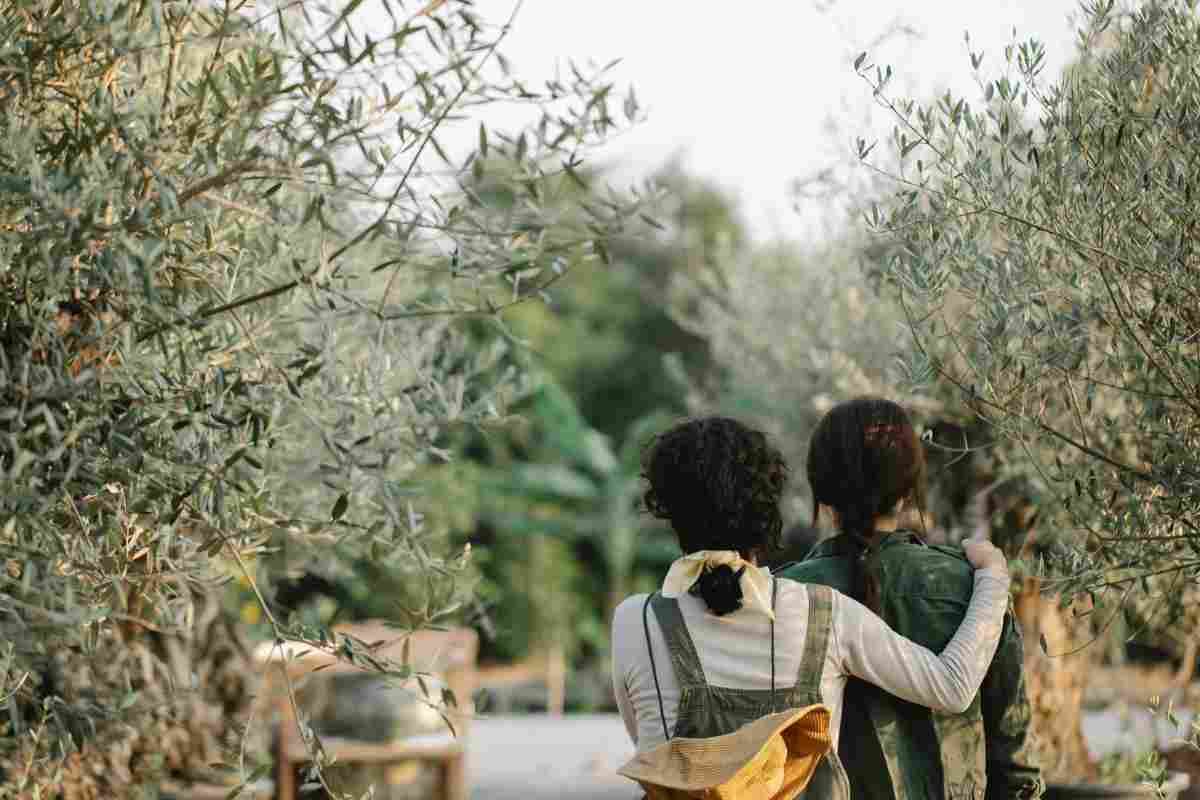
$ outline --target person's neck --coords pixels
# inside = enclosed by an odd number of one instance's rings
[[[880,517],[876,519],[873,526],[876,533],[888,533],[896,531],[899,527],[898,518],[895,514],[890,516]]]
[[[871,532],[866,536],[871,546],[875,546],[884,538],[889,534],[898,530],[899,526],[898,519],[895,515],[880,517],[875,520]]]

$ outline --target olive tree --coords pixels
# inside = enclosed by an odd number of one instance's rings
[[[464,0],[327,7],[310,3],[6,0],[0,3],[0,524],[0,642],[0,698],[7,707],[0,742],[0,796],[122,797],[167,775],[196,776],[217,761],[244,766],[238,737],[252,688],[241,633],[215,601],[214,587],[234,573],[256,588],[253,559],[284,547],[297,558],[348,547],[407,569],[416,587],[402,620],[409,628],[447,621],[461,593],[467,554],[449,550],[423,526],[421,499],[408,477],[416,466],[447,455],[439,445],[449,425],[484,425],[503,416],[513,376],[495,369],[498,345],[478,348],[454,323],[465,315],[493,320],[512,304],[539,300],[561,274],[602,258],[605,241],[636,211],[636,197],[574,193],[571,203],[588,203],[586,222],[540,194],[549,174],[570,180],[590,150],[639,113],[632,96],[615,112],[616,92],[602,68],[572,67],[569,77],[535,85],[520,80],[501,45],[516,16],[492,20]],[[277,645],[293,638],[392,675],[405,673],[326,633],[291,626],[255,588]],[[514,201],[505,215],[493,214],[469,185],[500,160]],[[528,125],[505,135],[477,121],[486,108],[504,102],[529,107]],[[469,123],[472,146],[463,154],[444,138]]]
[[[1009,73],[983,83],[986,103],[982,110],[948,96],[929,106],[886,98],[887,70],[858,65],[901,121],[891,141],[900,160],[897,195],[871,209],[869,220],[898,245],[884,266],[916,338],[909,375],[944,381],[1016,451],[1054,505],[1070,544],[1059,563],[1072,588],[1129,590],[1154,577],[1166,577],[1181,587],[1195,582],[1200,566],[1200,531],[1195,528],[1200,470],[1193,445],[1200,425],[1197,297],[1200,290],[1193,232],[1199,218],[1190,197],[1200,164],[1194,158],[1194,101],[1200,88],[1200,25],[1185,3],[1150,2],[1123,14],[1105,1],[1088,5],[1079,62],[1056,84],[1041,77],[1044,50],[1035,40],[1012,45],[1006,52]]]
[[[1122,9],[1109,0],[1085,3],[1076,61],[1058,80],[1044,75],[1045,49],[1034,39],[1006,47],[1000,74],[984,74],[982,52],[969,55],[984,97],[977,103],[948,94],[931,104],[894,97],[888,85],[894,72],[861,55],[855,65],[876,99],[895,115],[894,134],[884,143],[857,142],[862,162],[891,181],[894,190],[867,211],[867,223],[891,245],[891,256],[878,265],[900,304],[915,341],[905,365],[915,385],[938,385],[990,432],[987,445],[1023,476],[1043,515],[1036,531],[1048,588],[1087,600],[1099,631],[1124,612],[1141,628],[1163,631],[1164,644],[1195,642],[1200,591],[1200,465],[1196,447],[1200,424],[1200,279],[1195,238],[1200,216],[1192,195],[1200,175],[1197,105],[1200,89],[1200,23],[1189,3],[1151,0]],[[1180,647],[1188,677],[1196,655],[1194,645]]]

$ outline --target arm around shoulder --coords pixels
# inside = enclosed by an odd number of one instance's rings
[[[951,641],[939,655],[894,632],[884,621],[861,604],[845,595],[836,594],[834,619],[839,650],[846,672],[875,684],[901,698],[946,713],[961,713],[969,706],[983,681],[996,650],[1007,605],[1009,578],[1002,562],[976,571],[972,599],[966,615]]]

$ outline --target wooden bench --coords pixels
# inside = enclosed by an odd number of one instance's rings
[[[195,783],[190,784],[167,780],[159,786],[159,797],[163,800],[228,800],[234,786],[226,785]],[[242,790],[237,796],[239,800],[271,800],[275,797],[274,783],[270,781],[258,781]]]
[[[465,759],[471,718],[478,644],[477,634],[469,629],[407,633],[377,622],[338,626],[333,633],[350,636],[369,645],[372,656],[400,664],[406,653],[412,669],[439,677],[454,695],[457,706],[442,709],[455,731],[408,737],[383,743],[321,736],[321,744],[326,755],[340,764],[398,765],[414,761],[436,762],[439,770],[440,797],[446,800],[466,800],[468,793]],[[278,666],[279,648],[263,647],[259,660],[268,664],[264,694],[269,704],[279,712],[275,751],[277,766],[276,800],[297,800],[296,768],[312,760],[309,746],[304,740],[294,714],[290,698]],[[287,680],[320,680],[323,676],[360,672],[360,668],[322,652],[291,644],[287,647],[298,655],[287,662]]]

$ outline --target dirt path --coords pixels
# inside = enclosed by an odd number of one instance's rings
[[[539,715],[489,717],[477,721],[472,728],[469,768],[472,782],[472,800],[548,800],[569,797],[575,800],[635,800],[642,795],[636,784],[615,774],[615,770],[633,753],[621,720],[615,715],[572,715],[558,718]]]
[[[619,717],[611,714],[554,717],[543,715],[491,716],[478,721],[473,728],[469,767],[472,784],[471,800],[547,800],[568,797],[578,800],[635,800],[642,796],[638,786],[614,772],[633,751]],[[1096,756],[1115,750],[1140,747],[1157,738],[1165,744],[1173,731],[1138,707],[1126,710],[1112,709],[1084,714],[1084,734]],[[1184,711],[1180,716],[1187,720],[1191,716]]]

